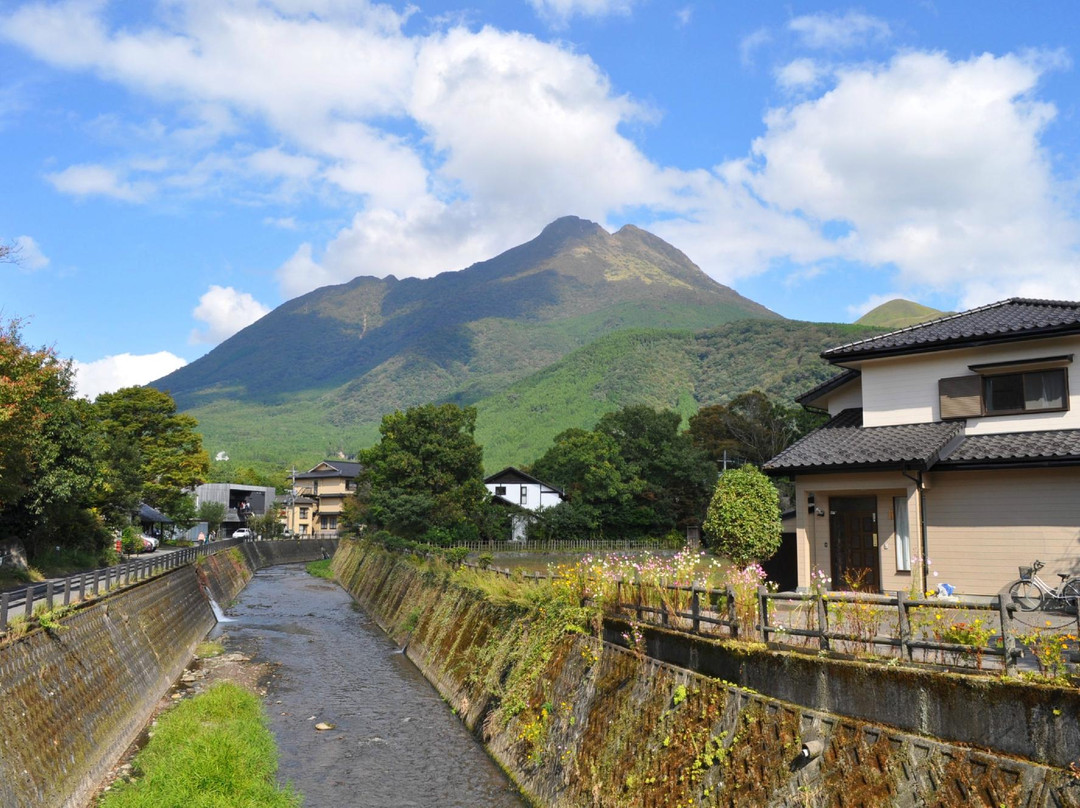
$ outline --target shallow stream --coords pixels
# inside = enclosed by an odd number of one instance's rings
[[[265,701],[280,753],[279,781],[290,782],[304,797],[304,808],[394,807],[445,808],[518,808],[525,804],[514,787],[415,667],[337,584],[308,575],[301,565],[279,565],[258,572],[227,613],[235,621],[218,627],[226,637],[226,648],[276,666]],[[334,729],[318,730],[316,724],[332,725]]]

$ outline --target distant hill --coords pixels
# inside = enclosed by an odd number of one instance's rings
[[[485,449],[485,465],[490,471],[510,465],[527,465],[540,456],[559,432],[571,427],[592,428],[602,414],[632,403],[675,409],[687,418],[704,405],[723,403],[755,387],[791,404],[794,398],[837,373],[818,354],[828,348],[882,331],[853,325],[779,321],[745,320],[695,333],[672,331],[623,331],[602,337],[541,371],[478,403],[477,440]]]
[[[952,313],[940,311],[911,301],[901,299],[893,299],[873,309],[854,322],[858,324],[890,330],[903,328],[925,322]]]
[[[174,395],[180,409],[197,417],[210,455],[226,450],[234,462],[285,464],[312,462],[339,450],[351,452],[374,441],[382,414],[428,401],[478,402],[507,388],[604,335],[625,329],[679,329],[695,331],[749,318],[780,322],[780,316],[709,278],[680,251],[644,230],[628,225],[611,235],[597,224],[570,216],[552,222],[536,239],[469,268],[426,279],[363,276],[341,285],[324,287],[280,306],[200,359],[151,384]]]

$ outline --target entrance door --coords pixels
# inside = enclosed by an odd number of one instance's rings
[[[862,590],[880,592],[880,570],[877,525],[877,496],[858,497],[829,497],[830,513],[831,572],[834,589],[848,589],[853,584]]]

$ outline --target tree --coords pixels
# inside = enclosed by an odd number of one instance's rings
[[[715,405],[703,408],[690,418],[688,431],[694,444],[705,451],[718,466],[722,464],[725,450],[729,457],[760,466],[781,452],[796,440],[819,426],[824,420],[824,416],[809,412],[800,407],[788,407],[773,401],[761,391],[754,390],[738,396],[726,405]]]
[[[204,482],[209,471],[209,457],[202,447],[201,437],[196,430],[197,421],[190,416],[177,413],[175,403],[170,395],[150,387],[129,387],[110,393],[101,394],[94,403],[107,435],[114,439],[122,438],[132,442],[139,450],[143,501],[171,516],[180,515],[184,508],[184,491]]]
[[[208,533],[215,536],[224,520],[226,512],[226,507],[223,503],[215,501],[205,501],[200,503],[197,513],[197,517],[198,521],[206,522]]]
[[[371,527],[387,529],[406,538],[421,538],[430,533],[442,540],[475,536],[489,498],[483,482],[482,449],[473,439],[477,411],[450,404],[428,404],[384,415],[380,428],[381,439],[378,444],[360,453],[361,473],[358,479],[358,518]]]
[[[589,527],[593,535],[609,533],[621,536],[637,535],[646,530],[652,516],[651,511],[642,513],[634,498],[644,490],[644,485],[620,454],[618,445],[611,435],[601,432],[572,428],[557,436],[552,447],[531,467],[531,474],[565,491],[573,505],[563,503],[543,512],[542,518],[565,525],[574,525],[576,534]]]
[[[31,349],[22,342],[18,320],[0,327],[0,538],[19,538],[32,558],[45,546],[78,547],[96,552],[104,546],[105,536],[100,519],[89,509],[100,471],[100,437],[90,404],[75,399],[70,362],[59,361],[51,349]]]
[[[718,551],[741,569],[753,562],[767,560],[779,549],[781,538],[781,525],[778,493],[768,478],[752,465],[746,465],[740,468],[726,470],[718,481],[703,526],[706,534]]]
[[[594,430],[611,436],[615,441],[623,461],[641,481],[641,491],[636,496],[642,506],[652,511],[650,530],[654,532],[669,532],[691,522],[697,524],[705,511],[716,477],[716,470],[705,451],[695,446],[688,434],[679,432],[682,417],[673,410],[656,410],[646,405],[634,405],[603,415]]]

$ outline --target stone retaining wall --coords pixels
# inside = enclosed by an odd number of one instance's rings
[[[224,607],[234,599],[250,579],[255,569],[280,563],[313,561],[333,552],[335,541],[307,540],[282,542],[253,542],[200,558],[198,564],[186,566],[79,606],[53,629],[39,629],[0,648],[0,806],[7,808],[76,808],[85,804],[100,781],[141,731],[156,705],[191,660],[194,649],[216,622],[205,595],[206,590]]]
[[[407,646],[407,653],[535,804],[560,808],[587,805],[628,808],[665,805],[816,806],[1062,806],[1080,806],[1080,788],[1070,771],[933,738],[813,708],[799,699],[781,700],[578,633],[561,631],[540,654],[532,640],[547,622],[531,610],[510,604],[499,606],[454,583],[449,574],[422,570],[380,550],[346,543],[339,550],[333,566],[341,582],[380,625]],[[736,679],[755,670],[762,681],[781,676],[782,666],[770,652],[712,645],[685,649],[687,664],[709,657]],[[664,645],[673,656],[674,638],[643,638],[650,653]],[[526,693],[511,688],[529,668],[537,673]],[[969,713],[979,712],[981,703],[968,692]],[[1053,715],[1048,696],[1031,690]],[[610,624],[607,629],[617,636],[627,627]],[[810,703],[823,696],[818,691],[804,693]],[[874,698],[877,691],[871,684],[862,699]],[[796,670],[792,682],[809,681]],[[940,690],[956,683],[941,681]]]

